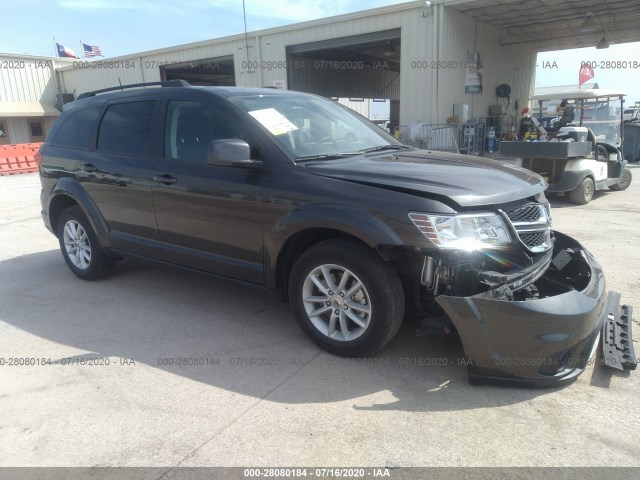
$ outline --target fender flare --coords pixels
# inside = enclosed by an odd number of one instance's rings
[[[305,230],[316,229],[330,229],[346,233],[358,239],[372,248],[376,248],[380,245],[405,245],[398,234],[380,219],[366,212],[334,204],[314,204],[293,210],[279,220],[265,238],[265,280],[268,287],[275,290],[277,282],[276,275],[279,259],[283,248],[289,239],[296,234]]]
[[[565,170],[562,175],[562,178],[560,182],[554,184],[550,184],[547,191],[552,192],[568,192],[573,190],[579,186],[585,178],[589,177],[593,179],[595,184],[595,178],[594,174],[591,170],[569,171]]]
[[[51,215],[51,205],[62,195],[72,198],[80,207],[83,210],[100,242],[104,246],[108,246],[108,233],[110,229],[106,221],[100,212],[96,204],[89,194],[77,180],[69,177],[64,177],[59,179],[51,193],[49,203],[49,215]],[[55,233],[55,227],[52,222],[52,228]]]

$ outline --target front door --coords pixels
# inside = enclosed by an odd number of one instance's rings
[[[152,189],[156,218],[163,249],[163,257],[166,261],[260,284],[264,283],[262,254],[263,244],[260,199],[262,173],[241,168],[211,165],[206,162],[209,143],[214,140],[228,138],[242,138],[250,142],[241,124],[225,107],[212,101],[185,98],[167,101],[164,134],[164,154],[156,159],[152,175]]]

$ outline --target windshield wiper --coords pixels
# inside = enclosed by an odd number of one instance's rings
[[[308,161],[313,160],[329,160],[345,158],[350,156],[359,155],[361,152],[344,152],[346,153],[328,154],[314,155],[302,156],[296,157],[296,162]]]
[[[412,149],[413,147],[405,145],[393,145],[390,144],[386,145],[382,145],[374,147],[372,147],[360,150],[361,153],[367,153],[379,151],[390,150],[395,150]]]

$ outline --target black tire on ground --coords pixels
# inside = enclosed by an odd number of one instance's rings
[[[374,354],[391,341],[400,327],[404,313],[404,294],[400,280],[395,270],[381,259],[376,252],[355,241],[344,239],[331,239],[316,244],[301,255],[293,266],[289,281],[289,299],[299,325],[312,341],[325,350],[338,355],[348,357],[360,357]],[[320,266],[329,266],[330,275],[338,291],[334,292],[328,288],[324,294],[319,290],[311,295],[328,296],[328,292],[332,292],[334,296],[328,298],[329,312],[314,316],[315,322],[330,331],[330,319],[337,308],[349,309],[346,299],[353,305],[368,306],[371,314],[361,313],[357,309],[350,312],[366,316],[368,322],[363,328],[347,318],[347,324],[352,331],[345,339],[340,322],[336,320],[340,332],[334,334],[342,338],[331,338],[314,325],[305,307],[313,309],[312,304],[303,301],[305,282],[312,272],[319,272]],[[341,303],[339,292],[347,292],[357,284],[356,276],[365,288],[345,297],[344,307],[335,307],[333,302]],[[350,273],[348,286],[340,290],[339,284],[341,269],[346,269]],[[354,332],[360,335],[352,340],[347,339]],[[321,309],[325,302],[319,302]],[[316,283],[312,288],[318,288]]]
[[[612,185],[609,188],[614,191],[621,191],[625,190],[630,186],[632,179],[632,174],[631,169],[625,168],[621,180],[618,184]]]
[[[586,177],[580,184],[577,188],[569,192],[569,199],[572,203],[580,205],[584,205],[589,203],[593,197],[595,190],[595,185],[593,180],[589,177]]]
[[[86,280],[96,280],[104,277],[108,275],[112,272],[115,265],[115,260],[105,253],[100,244],[87,218],[82,209],[78,205],[67,207],[61,214],[58,223],[57,230],[61,252],[70,270],[79,277]],[[86,235],[86,237],[82,236],[89,248],[88,259],[85,255],[86,266],[77,266],[68,253],[65,243],[65,228],[71,228],[79,226]],[[66,239],[69,240],[68,234]]]

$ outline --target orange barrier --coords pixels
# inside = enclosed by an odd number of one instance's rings
[[[0,145],[0,175],[9,175],[25,173],[31,173],[38,172],[40,156],[38,152],[42,143],[30,143],[28,144],[6,145]]]

